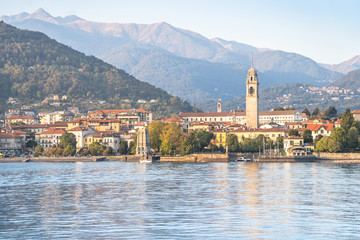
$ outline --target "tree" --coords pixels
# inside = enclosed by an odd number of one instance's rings
[[[37,146],[37,142],[33,140],[30,140],[26,142],[26,147],[28,148],[32,148],[32,149],[36,147]]]
[[[319,108],[315,108],[312,113],[312,116],[317,116],[321,113],[320,112]]]
[[[316,136],[315,139],[314,144],[315,142],[315,144],[323,138],[324,137],[320,134]]]
[[[149,126],[149,136],[150,144],[151,148],[157,150],[155,151],[159,151],[160,150],[161,142],[161,137],[162,131],[164,127],[166,124],[160,121],[153,121]]]
[[[67,146],[71,146],[71,147],[76,149],[76,144],[77,144],[75,135],[71,133],[67,133],[67,132],[61,135],[60,140],[59,147],[63,148],[64,150]]]
[[[325,112],[325,115],[330,118],[335,117],[336,117],[337,113],[337,111],[335,107],[333,106],[329,106]]]
[[[132,141],[131,141],[129,145],[129,154],[134,155],[136,154],[137,141],[135,141],[138,139],[136,139]]]
[[[359,136],[358,131],[355,127],[351,127],[348,132],[346,138],[346,147],[351,149],[352,150],[353,150],[358,147],[359,143],[359,139],[358,141]]]
[[[34,157],[35,156],[36,157],[41,156],[44,151],[43,147],[40,145],[38,145],[35,149]]]
[[[53,148],[48,148],[44,150],[44,155],[47,156],[51,156],[55,155],[56,149],[57,148],[55,148],[51,147]]]
[[[255,139],[245,138],[241,147],[241,151],[246,152],[258,152],[259,150],[259,143],[261,140],[257,139],[259,140]]]
[[[304,142],[305,143],[313,143],[313,141],[312,132],[308,129],[306,129],[303,134]]]
[[[346,109],[346,110],[342,116],[341,125],[345,130],[346,131],[348,131],[351,127],[354,122],[354,118],[351,112],[350,113],[350,109]]]
[[[127,141],[123,141],[120,143],[119,152],[120,154],[125,155],[128,153],[128,145]]]
[[[97,142],[95,142],[91,143],[88,147],[88,150],[91,155],[94,156],[100,156],[102,155],[105,148],[104,146]]]
[[[228,147],[228,151],[231,152],[238,152],[240,149],[238,139],[236,135],[234,134],[229,134],[226,139],[226,143]]]
[[[282,107],[276,107],[278,108],[274,108],[273,111],[282,111],[286,110]]]
[[[309,110],[306,108],[304,108],[302,112],[303,113],[304,113],[309,117],[311,115]]]
[[[288,131],[288,135],[291,136],[300,136],[299,132],[295,129],[292,129]]]
[[[114,152],[112,147],[105,147],[107,148],[103,151],[103,155],[106,156],[110,156],[114,155]]]
[[[75,154],[76,152],[76,148],[72,147],[74,146],[68,145],[67,145],[63,151],[62,154],[64,156],[71,156]]]
[[[346,134],[347,136],[345,129],[341,127],[337,127],[339,128],[334,128],[332,133],[330,137],[340,144],[341,149],[343,149],[345,147],[346,139]]]
[[[323,137],[320,141],[316,143],[316,151],[323,152],[328,152],[332,153],[341,151],[340,144],[330,137],[325,136],[327,137]]]
[[[276,147],[277,145],[279,149],[282,149],[283,148],[284,138],[283,136],[279,136],[281,137],[277,137],[275,143],[276,141]]]
[[[169,155],[173,155],[177,153],[181,153],[182,151],[183,144],[184,138],[182,130],[178,125],[174,123],[170,123],[165,126],[160,136],[162,141],[161,148],[161,153],[164,154]]]
[[[202,131],[192,132],[190,134],[187,138],[184,138],[181,148],[181,153],[185,155],[185,154],[189,154],[199,152],[203,152],[205,148],[206,147],[210,145],[211,141],[211,140],[215,138],[215,134],[206,131],[204,130],[200,130]]]

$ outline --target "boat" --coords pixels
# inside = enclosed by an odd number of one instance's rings
[[[152,160],[148,159],[144,158],[146,159],[142,159],[138,162],[143,163],[152,163]]]
[[[249,162],[253,161],[249,158],[245,157],[241,157],[236,160],[238,162]]]

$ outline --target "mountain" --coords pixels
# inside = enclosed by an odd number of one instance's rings
[[[339,64],[330,65],[328,64],[320,64],[324,67],[330,70],[346,74],[354,70],[360,69],[360,55],[358,55],[350,59]]]
[[[299,82],[306,83],[312,83],[320,86],[329,84],[342,76],[342,74],[326,69],[307,57],[294,53],[289,53],[281,51],[265,50],[233,41],[228,41],[219,38],[209,39],[195,32],[177,28],[165,22],[150,24],[127,24],[90,22],[74,16],[62,18],[52,16],[40,8],[32,14],[23,13],[13,16],[4,16],[0,18],[20,28],[25,29],[40,31],[62,43],[87,54],[96,56],[128,72],[137,78],[152,84],[193,103],[216,98],[230,99],[238,97],[244,94],[244,83],[246,76],[246,70],[250,65],[250,58],[254,58],[255,67],[258,71],[262,88],[270,86]]]
[[[138,104],[137,100],[156,100],[156,103],[142,106],[152,110],[159,114],[165,115],[177,112],[192,111],[194,110],[189,103],[180,101],[179,98],[171,96],[166,92],[147,83],[141,82],[134,77],[129,75],[125,72],[92,56],[88,56],[72,49],[51,39],[42,33],[25,30],[21,30],[0,21],[0,99],[3,101],[10,97],[14,97],[18,98],[23,102],[31,103],[42,100],[51,94],[62,95],[67,95],[75,105],[85,101],[100,101],[109,103],[111,107],[119,107],[122,100],[127,99],[132,103],[129,107],[133,107]]]
[[[335,81],[332,85],[333,86],[341,87],[344,88],[356,90],[354,89],[360,89],[360,68],[359,70],[355,70],[348,73],[339,79]]]

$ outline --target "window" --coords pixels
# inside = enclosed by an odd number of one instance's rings
[[[249,92],[250,95],[253,95],[255,91],[253,87],[250,87]]]

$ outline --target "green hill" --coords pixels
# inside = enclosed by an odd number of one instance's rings
[[[156,112],[155,117],[167,115],[177,112],[186,112],[195,110],[190,104],[170,95],[166,92],[147,83],[142,82],[123,71],[92,56],[87,56],[53,40],[42,33],[18,29],[10,25],[0,21],[0,99],[4,106],[4,100],[10,97],[15,97],[24,103],[39,101],[52,94],[67,95],[72,101],[74,106],[83,101],[102,100],[107,102],[110,107],[121,107],[121,99],[129,99],[132,107],[139,107],[137,100],[143,99],[149,101],[154,99],[158,102],[151,104],[142,104],[141,106]]]
[[[333,86],[346,88],[351,89],[359,89],[360,87],[360,70],[355,70],[348,73],[339,79],[335,81],[332,85]]]

